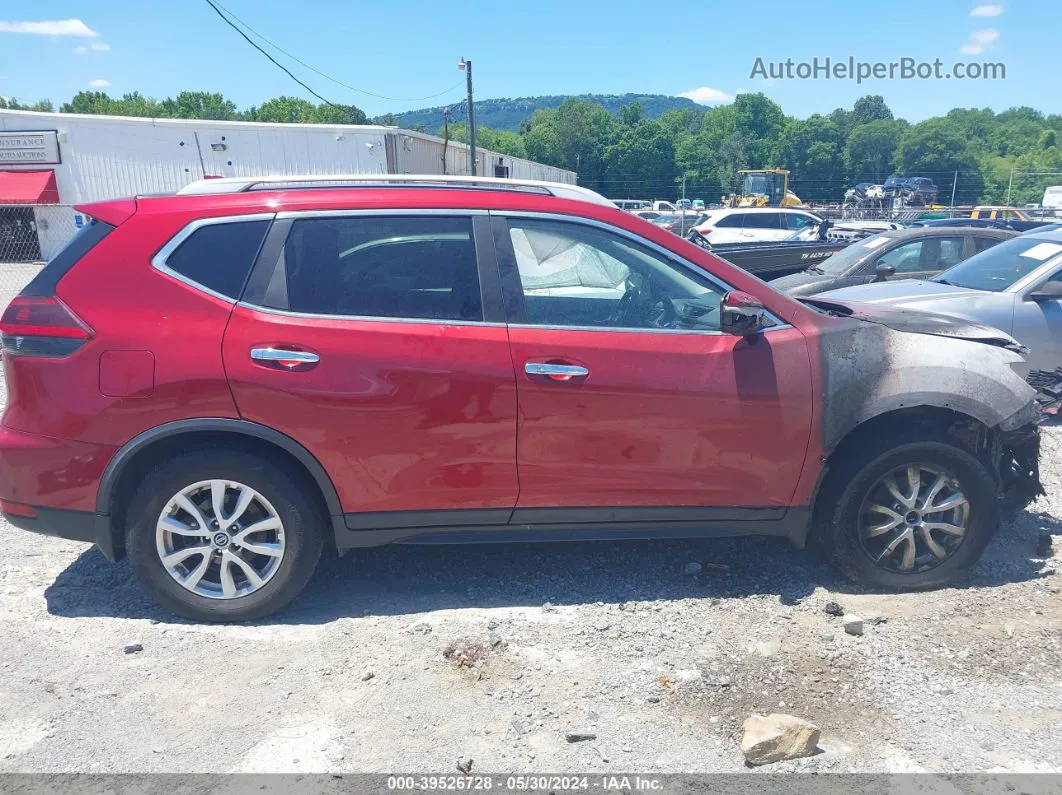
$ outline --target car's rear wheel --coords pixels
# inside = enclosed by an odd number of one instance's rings
[[[300,592],[311,576],[322,551],[322,516],[296,478],[283,468],[248,453],[210,449],[182,455],[158,465],[147,474],[131,500],[127,516],[126,546],[133,569],[149,594],[171,611],[196,620],[225,622],[259,618],[282,608]]]
[[[901,590],[915,590],[942,586],[960,579],[977,561],[999,524],[996,483],[989,466],[966,450],[943,438],[868,446],[833,463],[833,486],[824,491],[822,539],[835,562],[849,577],[867,586]]]

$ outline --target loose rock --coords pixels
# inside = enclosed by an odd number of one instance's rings
[[[565,734],[565,738],[568,743],[573,743],[592,740],[596,739],[597,735],[595,733],[587,731],[579,731],[577,732],[570,732]]]
[[[144,648],[142,644],[138,642],[124,645],[123,650],[125,654],[132,654],[141,652]]]
[[[747,763],[751,765],[763,765],[781,761],[809,756],[814,752],[820,737],[820,731],[817,726],[794,716],[782,714],[754,715],[745,720],[742,727],[741,749]]]
[[[423,622],[415,624],[409,630],[415,634],[425,635],[429,634],[434,630],[430,624]]]
[[[374,678],[375,675],[373,671],[367,670],[361,675],[361,681],[368,681]]]
[[[864,620],[859,616],[852,614],[846,614],[843,619],[843,624],[845,632],[850,635],[861,636],[864,630]]]
[[[844,615],[844,609],[840,604],[834,601],[828,601],[824,607],[824,612],[833,616],[840,616]]]

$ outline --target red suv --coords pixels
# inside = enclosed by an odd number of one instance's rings
[[[975,563],[998,523],[998,498],[1026,502],[1040,490],[1034,392],[1011,370],[1019,346],[1005,333],[942,317],[880,313],[858,305],[792,300],[708,252],[612,206],[598,195],[574,186],[491,180],[377,177],[210,179],[170,196],[117,200],[79,207],[95,220],[13,300],[0,321],[9,401],[0,431],[0,509],[11,523],[29,530],[95,543],[112,560],[126,553],[145,588],[164,606],[195,619],[227,621],[263,616],[283,606],[306,585],[325,546],[342,550],[391,542],[459,542],[762,534],[786,537],[801,547],[811,532],[847,573],[874,587],[923,588],[948,582]]]

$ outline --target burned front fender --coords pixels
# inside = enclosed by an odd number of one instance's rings
[[[898,410],[929,406],[950,410],[973,418],[987,427],[1008,431],[1030,424],[1039,414],[1034,391],[1014,372],[1013,365],[1023,361],[1020,355],[1004,347],[954,337],[899,331],[882,324],[849,318],[832,318],[824,326],[819,342],[823,387],[823,412],[820,427],[823,450],[828,454],[854,429],[870,419]]]

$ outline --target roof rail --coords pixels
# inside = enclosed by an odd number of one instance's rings
[[[472,176],[387,174],[342,174],[338,175],[281,175],[257,177],[227,177],[198,180],[176,191],[180,195],[207,195],[240,193],[258,189],[279,189],[293,187],[316,187],[362,185],[409,185],[496,190],[533,191],[561,198],[579,200],[615,208],[615,204],[598,193],[577,185],[545,181],[495,178]]]

